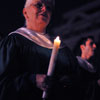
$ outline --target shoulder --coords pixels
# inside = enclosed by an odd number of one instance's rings
[[[16,41],[18,38],[17,39],[18,35],[16,32],[15,34],[13,34],[9,35],[9,34],[5,37],[2,39],[0,43],[2,44],[6,44],[7,43],[8,44],[12,42],[12,43],[16,43]]]
[[[9,46],[15,43],[13,42],[15,41],[13,37],[12,36],[8,36],[7,34],[7,36],[3,38],[0,42],[0,47],[1,47],[5,46],[3,47]]]
[[[0,43],[0,54],[1,52],[0,56],[1,55],[5,53],[5,55],[9,53],[10,54],[16,50],[17,50],[18,46],[17,45],[17,41],[16,36],[18,35],[15,34],[13,35],[8,35],[1,40]]]
[[[13,34],[9,35],[8,35],[1,40],[0,43],[0,53],[4,54],[5,52],[5,55],[9,53],[10,54],[11,54],[18,51],[20,48],[21,50],[22,45],[24,42],[24,41],[23,37],[16,33]]]
[[[28,44],[32,44],[30,40],[29,40],[23,36],[19,34],[15,33],[11,34],[3,38],[0,42],[0,46],[5,46],[3,45],[7,46],[11,46],[10,45],[19,47],[22,46],[27,46]]]

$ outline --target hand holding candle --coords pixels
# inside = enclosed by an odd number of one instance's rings
[[[51,56],[49,65],[48,69],[47,76],[51,76],[53,73],[55,66],[57,54],[60,46],[61,40],[60,41],[59,36],[57,36],[57,37],[54,41],[53,48]],[[46,97],[46,91],[44,91],[42,97],[44,100]]]

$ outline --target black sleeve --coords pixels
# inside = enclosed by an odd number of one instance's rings
[[[19,93],[20,94],[27,93],[25,94],[32,92],[34,87],[35,87],[35,74],[28,72],[24,72],[23,70],[23,66],[22,68],[19,62],[19,47],[17,47],[16,42],[16,40],[12,37],[6,37],[5,39],[0,42],[0,100],[9,100],[7,99],[14,100],[18,100]]]

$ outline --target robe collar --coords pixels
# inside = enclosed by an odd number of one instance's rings
[[[83,59],[79,56],[76,56],[77,59],[81,67],[82,67],[90,72],[96,72],[92,64],[87,61],[88,60]]]
[[[24,27],[22,27],[18,29],[17,30],[10,33],[9,35],[16,33],[21,35],[25,37],[33,42],[34,42],[39,45],[46,48],[52,49],[53,48],[53,44],[51,40],[50,39],[50,38],[47,34],[43,33],[41,33],[41,34],[32,30],[28,29]]]

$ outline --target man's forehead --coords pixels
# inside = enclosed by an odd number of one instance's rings
[[[39,2],[41,2],[50,7],[51,7],[52,11],[54,8],[55,4],[55,0],[26,0],[26,2],[24,6],[25,7],[27,7],[31,5],[31,4],[35,4]]]

